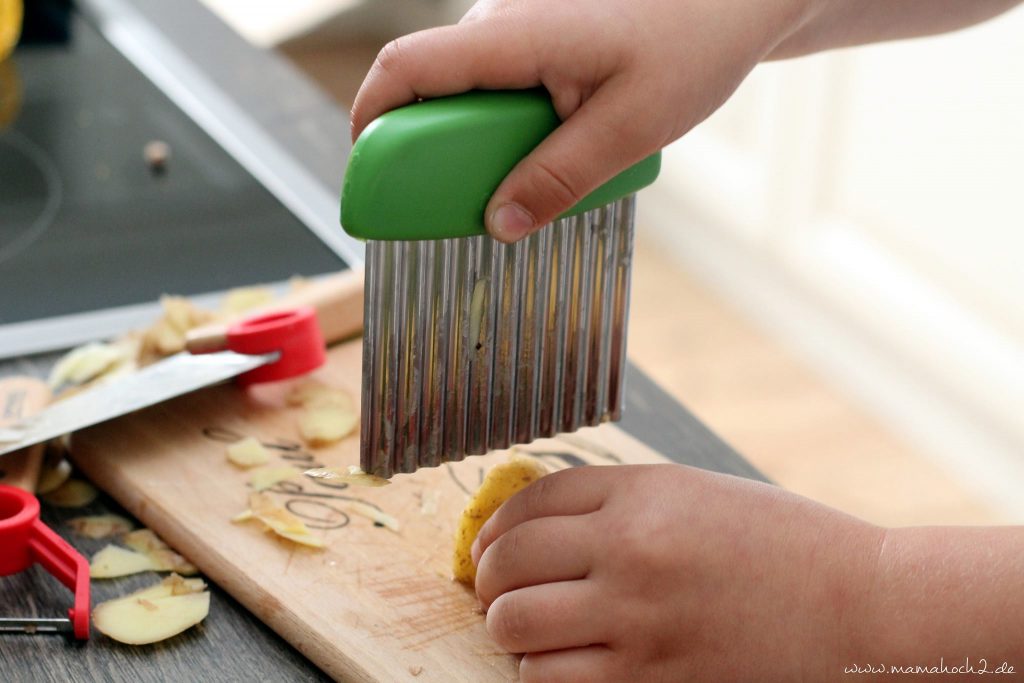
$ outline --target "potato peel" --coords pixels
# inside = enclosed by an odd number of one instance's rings
[[[147,528],[142,528],[125,534],[122,539],[126,546],[149,557],[153,564],[153,569],[159,571],[172,571],[189,577],[198,573],[197,567],[171,548],[151,530]]]
[[[357,466],[351,465],[346,468],[316,468],[304,471],[304,475],[311,478],[329,480],[336,482],[369,487],[381,487],[391,484],[389,480],[382,477],[364,472]]]
[[[78,517],[68,520],[68,524],[76,534],[93,539],[102,539],[132,531],[134,526],[131,521],[118,515],[106,514],[100,515]]]
[[[276,296],[270,288],[256,286],[236,288],[228,291],[221,304],[221,312],[228,315],[236,315],[272,303]]]
[[[128,548],[112,545],[107,546],[94,555],[90,563],[90,575],[94,578],[111,578],[149,571],[171,571],[177,574],[192,576],[198,573],[197,567],[173,550],[150,530],[143,528],[125,534],[122,539]]]
[[[108,374],[124,364],[133,362],[134,349],[129,345],[122,343],[105,343],[93,342],[71,350],[56,363],[50,374],[48,381],[51,388],[55,390],[65,385],[81,385]]]
[[[307,408],[300,417],[298,425],[300,435],[307,444],[312,447],[323,447],[337,442],[353,433],[358,425],[359,418],[354,410],[332,405]]]
[[[233,464],[242,468],[249,468],[266,464],[269,460],[269,452],[262,444],[259,440],[254,437],[247,437],[228,446],[226,450],[227,459]]]
[[[252,470],[249,480],[249,484],[256,492],[260,492],[271,487],[280,482],[296,478],[301,475],[301,471],[293,467],[287,466],[279,467],[264,467]]]
[[[400,525],[397,519],[392,516],[385,513],[374,506],[360,501],[347,501],[346,508],[362,516],[369,518],[376,524],[386,528],[396,533],[400,532]]]
[[[354,404],[349,394],[343,390],[331,387],[315,380],[304,380],[291,388],[286,397],[286,403],[291,406],[301,406],[307,408],[330,407],[337,407],[349,411],[354,411]]]
[[[276,504],[269,495],[261,493],[252,493],[249,497],[249,509],[233,517],[231,521],[238,523],[254,519],[260,521],[266,529],[287,540],[314,548],[324,548],[324,542],[320,537],[313,535],[302,520],[286,509]]]

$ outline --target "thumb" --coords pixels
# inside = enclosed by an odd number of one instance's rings
[[[654,152],[659,147],[653,136],[638,128],[637,121],[642,118],[634,105],[636,100],[609,83],[586,102],[512,169],[493,194],[485,211],[487,229],[495,239],[508,243],[517,241],[551,222],[613,176]]]

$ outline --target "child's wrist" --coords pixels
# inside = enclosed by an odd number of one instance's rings
[[[808,656],[818,658],[805,664],[815,680],[831,680],[837,678],[849,662],[864,659],[876,650],[880,621],[875,596],[879,582],[879,558],[886,544],[890,530],[856,520],[824,543],[830,548],[815,565],[813,570],[818,580],[812,583],[815,599],[812,603],[812,614],[807,623],[806,642],[815,646],[808,648]]]

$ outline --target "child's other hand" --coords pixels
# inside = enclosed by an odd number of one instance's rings
[[[549,92],[564,124],[511,172],[491,198],[485,214],[490,233],[502,241],[515,241],[547,223],[612,176],[684,134],[720,106],[752,68],[810,16],[814,0],[480,0],[458,25],[425,30],[396,40],[384,47],[358,93],[352,112],[353,139],[378,115],[414,100],[449,95],[473,89],[520,89],[543,85]]]
[[[542,681],[831,680],[858,643],[857,625],[884,534],[882,530],[772,486],[676,465],[644,466],[587,467],[554,473],[536,482],[507,502],[482,529],[473,553],[478,562],[477,593],[487,610],[487,629],[498,644],[513,652],[526,654],[519,668],[523,682]]]

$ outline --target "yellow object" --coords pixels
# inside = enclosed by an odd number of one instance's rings
[[[13,50],[20,36],[23,19],[23,5],[22,0],[0,0],[0,61],[4,60]]]
[[[139,645],[152,643],[167,639],[201,622],[209,613],[210,593],[205,591],[206,585],[199,579],[187,580],[175,575],[158,584],[123,597],[101,603],[93,610],[92,619],[95,628],[112,639],[125,643]]]
[[[545,466],[537,460],[527,457],[513,455],[508,462],[497,465],[488,472],[480,487],[463,511],[456,534],[453,567],[453,578],[461,582],[471,585],[475,582],[476,568],[471,559],[471,548],[482,526],[506,500],[528,485],[547,474]]]
[[[0,56],[0,131],[11,124],[16,118],[21,108],[22,98],[22,85],[15,67],[13,60],[5,60]],[[6,0],[0,0],[1,4]]]

